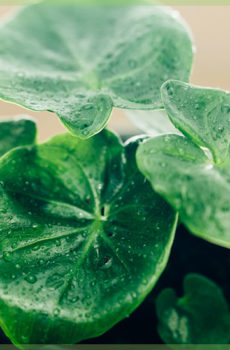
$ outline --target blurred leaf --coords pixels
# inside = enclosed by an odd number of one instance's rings
[[[1,156],[13,148],[20,146],[28,145],[35,143],[36,137],[36,126],[35,122],[31,119],[27,117],[16,117],[11,120],[0,120],[0,156]]]
[[[161,292],[156,301],[157,311],[159,322],[158,330],[161,337],[166,344],[229,344],[230,340],[230,317],[228,305],[220,288],[212,281],[200,275],[194,274],[190,274],[185,277],[184,284],[184,296],[178,299],[173,289],[166,289]]]

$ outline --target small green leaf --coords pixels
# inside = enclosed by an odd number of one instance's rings
[[[220,166],[214,165],[201,149],[188,139],[177,135],[163,135],[151,139],[140,146],[137,153],[138,166],[141,171],[148,179],[151,183],[155,191],[162,195],[174,208],[178,212],[182,221],[192,233],[206,240],[219,245],[230,248],[230,232],[229,228],[230,222],[230,170],[229,166]]]
[[[204,147],[208,148],[212,153],[215,163],[222,163],[229,157],[230,153],[230,93],[226,91],[215,89],[205,88],[201,88],[177,81],[168,81],[162,87],[162,96],[165,108],[174,125],[197,144]]]
[[[135,156],[138,140],[131,141],[124,147],[115,135],[105,130],[96,136],[84,141],[67,134],[57,136],[45,143],[37,146],[24,147],[10,152],[2,158],[0,165],[1,197],[0,225],[1,229],[0,242],[0,324],[9,338],[15,343],[75,343],[87,338],[98,336],[131,313],[143,300],[153,287],[165,267],[173,241],[176,222],[175,214],[164,200],[151,190],[150,186],[137,169]]]
[[[40,111],[48,110],[57,114],[68,129],[74,134],[82,138],[89,137],[98,132],[104,127],[108,120],[113,107],[132,109],[157,109],[162,108],[160,89],[162,83],[169,79],[179,79],[188,82],[193,58],[192,44],[189,32],[185,24],[175,12],[163,7],[153,6],[50,6],[34,5],[26,8],[20,12],[0,29],[0,98],[17,103],[32,110]]]
[[[4,120],[0,121],[0,156],[1,156],[13,148],[20,146],[29,145],[35,143],[36,137],[36,126],[35,122],[31,119],[27,117],[20,117],[20,116],[10,120]]]
[[[176,135],[164,135],[148,141],[141,146],[138,152],[137,157],[140,170],[150,181],[154,189],[168,201],[180,215],[182,221],[192,233],[206,240],[219,245],[230,248],[230,155],[229,151],[230,119],[230,98],[229,93],[219,90],[196,88],[180,82],[170,81],[163,84],[162,94],[166,109],[173,123],[187,138]]]
[[[161,292],[157,299],[156,303],[159,322],[158,330],[161,337],[164,342],[170,344],[229,344],[230,340],[230,315],[228,305],[220,288],[212,281],[200,275],[194,274],[190,274],[185,277],[184,284],[184,296],[178,299],[173,289],[166,289]]]

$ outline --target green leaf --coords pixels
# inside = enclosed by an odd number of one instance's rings
[[[176,135],[165,135],[154,138],[141,145],[137,154],[138,164],[141,171],[150,181],[154,189],[166,199],[180,215],[182,221],[192,233],[208,241],[225,247],[230,248],[230,169],[229,153],[230,117],[227,112],[228,93],[218,90],[196,88],[180,82],[167,82],[162,89],[162,94],[166,109],[173,123],[185,134],[187,138]],[[206,150],[202,149],[205,145]]]
[[[182,82],[174,81],[168,81],[162,87],[162,96],[165,108],[174,125],[184,134],[193,140],[197,145],[205,147],[211,151],[215,163],[219,164],[224,162],[230,155],[230,93],[222,90],[196,87]]]
[[[109,118],[113,107],[132,109],[157,109],[162,107],[160,88],[163,82],[170,78],[188,81],[190,73],[193,57],[191,38],[187,27],[175,11],[156,6],[107,6],[103,7],[91,6],[50,6],[34,5],[26,8],[18,13],[15,18],[7,22],[0,30],[0,98],[17,103],[30,109],[38,111],[48,110],[57,114],[68,129],[74,134],[82,138],[89,137],[103,129]]]
[[[35,143],[36,139],[36,126],[35,122],[31,119],[27,117],[19,117],[21,116],[13,118],[15,119],[7,120],[3,119],[0,123],[0,156],[1,156],[13,148],[20,146],[27,145]]]
[[[139,140],[132,140],[124,147],[116,136],[110,132],[105,130],[96,136],[84,141],[67,134],[57,136],[43,144],[14,150],[3,157],[0,166],[1,198],[0,225],[1,229],[0,262],[0,324],[7,335],[15,343],[75,343],[87,338],[98,336],[131,313],[143,300],[153,287],[165,267],[173,241],[176,222],[175,214],[164,200],[151,190],[150,186],[137,169],[135,155]]]
[[[166,289],[161,292],[156,301],[157,311],[159,322],[158,330],[161,337],[164,342],[170,344],[229,344],[230,340],[230,317],[228,305],[220,288],[212,281],[200,275],[194,274],[190,274],[185,277],[184,284],[184,296],[178,299],[173,289]]]

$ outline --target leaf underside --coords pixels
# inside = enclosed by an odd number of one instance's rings
[[[162,86],[162,95],[166,110],[172,122],[186,137],[175,135],[165,135],[154,138],[141,145],[137,157],[140,170],[150,181],[154,189],[170,203],[179,214],[182,221],[192,233],[215,244],[230,248],[230,163],[229,159],[230,111],[230,94],[224,91],[200,88],[176,81],[169,81]]]
[[[108,131],[104,131],[94,137],[84,141],[67,134],[57,136],[46,143],[37,146],[23,147],[12,151],[2,158],[0,166],[1,197],[0,225],[1,229],[0,244],[0,324],[7,335],[15,344],[58,343],[75,343],[84,339],[100,335],[129,314],[140,304],[155,284],[166,264],[173,240],[176,222],[176,216],[165,201],[154,192],[136,167],[135,156],[138,141],[131,141],[124,147],[116,136]]]
[[[181,134],[179,130],[174,127],[176,126],[173,125],[164,109],[160,110],[151,110],[147,111],[141,110],[126,110],[125,113],[131,121],[134,124],[141,130],[145,132],[147,134],[153,136],[159,136],[157,135],[172,133],[177,134]]]
[[[56,113],[68,129],[74,134],[82,138],[89,137],[103,129],[109,118],[113,107],[132,109],[157,109],[162,107],[160,88],[163,82],[171,78],[188,82],[193,58],[192,45],[189,32],[183,21],[171,10],[156,6],[50,6],[34,5],[25,8],[3,26],[0,30],[0,98],[17,103],[32,110],[41,111],[46,110]]]
[[[184,296],[178,299],[173,289],[166,289],[161,292],[156,301],[157,312],[159,321],[158,328],[159,333],[163,341],[168,344],[229,344],[230,340],[230,315],[228,305],[220,288],[212,281],[200,275],[190,274],[185,277],[184,284]],[[196,349],[202,349],[202,347],[193,347]]]

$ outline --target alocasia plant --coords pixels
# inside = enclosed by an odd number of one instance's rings
[[[123,146],[115,135],[108,131],[102,131],[99,135],[84,141],[67,134],[57,136],[44,144],[19,148],[8,153],[2,159],[0,165],[1,197],[0,225],[1,229],[0,292],[0,323],[7,336],[15,343],[72,343],[101,334],[132,312],[144,299],[158,279],[166,264],[173,240],[176,223],[176,216],[165,201],[151,190],[151,186],[136,168],[135,153],[139,140],[132,140]]]
[[[229,219],[230,215],[230,152],[229,148],[230,120],[230,94],[220,90],[198,88],[185,83],[189,79],[193,57],[191,36],[186,24],[170,9],[157,6],[113,6],[97,6],[108,4],[103,0],[76,0],[60,1],[48,0],[25,8],[0,27],[0,98],[37,111],[47,110],[56,113],[72,134],[59,135],[42,144],[36,144],[36,127],[33,121],[25,119],[0,122],[0,326],[14,344],[51,343],[73,343],[101,335],[136,309],[155,285],[166,265],[174,238],[178,212],[181,220],[193,234],[230,249]],[[178,300],[172,290],[163,291],[157,299],[157,311],[159,319],[159,333],[164,341],[170,343],[229,343],[230,316],[228,306],[220,289],[212,282],[198,275],[188,275],[185,280],[185,296]],[[116,135],[107,130],[89,139],[104,128],[114,107],[139,111],[132,113],[130,118],[140,127],[155,134],[168,134],[152,138],[134,138],[123,144]]]
[[[156,6],[46,6],[39,4],[28,7],[21,11],[11,20],[6,22],[0,30],[0,98],[17,103],[30,109],[38,111],[48,110],[57,113],[61,120],[72,133],[83,138],[91,136],[101,130],[107,122],[113,107],[132,109],[157,109],[162,108],[160,93],[160,87],[167,79],[179,79],[188,82],[193,58],[191,37],[189,31],[183,21],[170,9]]]
[[[230,248],[230,232],[229,228],[230,208],[230,154],[229,150],[230,134],[230,93],[220,90],[195,87],[188,84],[176,81],[169,81],[162,86],[162,95],[165,108],[172,122],[186,137],[175,135],[165,135],[150,139],[139,147],[137,156],[139,168],[150,181],[154,189],[166,199],[180,214],[180,218],[192,233],[213,243]]]
[[[36,124],[31,118],[22,116],[18,116],[13,119],[4,119],[0,121],[0,156],[1,156],[13,148],[20,146],[29,145],[35,143],[36,139]]]
[[[156,301],[157,313],[159,320],[158,330],[162,338],[166,343],[171,344],[229,344],[230,340],[230,314],[228,305],[220,288],[212,281],[200,275],[194,274],[190,274],[185,277],[184,282],[184,296],[178,299],[173,289],[166,289],[161,292]]]

